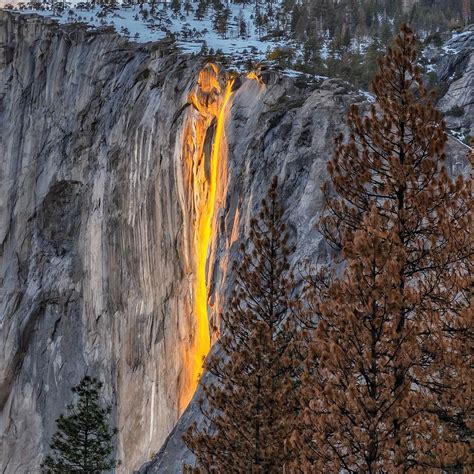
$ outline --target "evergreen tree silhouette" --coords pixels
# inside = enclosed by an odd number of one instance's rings
[[[42,467],[43,473],[98,473],[111,470],[121,463],[113,458],[113,438],[118,433],[117,429],[110,429],[108,421],[111,411],[111,405],[102,407],[99,402],[99,397],[103,384],[95,378],[85,376],[78,385],[70,389],[78,398],[77,403],[67,404],[68,415],[61,415],[56,421],[58,430],[52,437],[50,446],[54,453],[46,457]]]

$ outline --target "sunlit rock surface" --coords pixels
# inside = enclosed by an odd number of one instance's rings
[[[200,416],[194,400],[178,423],[179,418],[193,392],[202,351],[198,335],[205,328],[197,314],[199,278],[205,279],[211,341],[216,339],[220,313],[233,282],[229,269],[249,222],[274,174],[278,175],[291,234],[298,243],[297,260],[325,259],[325,252],[313,227],[322,206],[320,187],[326,176],[325,163],[332,152],[334,135],[343,129],[343,118],[349,103],[362,102],[366,98],[338,80],[328,80],[310,88],[269,71],[236,78],[217,67],[177,53],[170,44],[134,45],[114,34],[85,31],[77,27],[59,27],[50,21],[0,12],[0,435],[0,469],[6,473],[36,472],[55,427],[54,421],[70,398],[70,388],[86,373],[97,375],[106,383],[105,398],[114,401],[114,422],[119,429],[118,456],[124,462],[117,472],[127,473],[139,468],[163,447],[155,461],[141,470],[151,472],[180,472],[182,462],[190,458],[180,439],[185,427]],[[201,222],[210,222],[207,263],[203,261]],[[455,143],[449,166],[457,166],[465,150]]]

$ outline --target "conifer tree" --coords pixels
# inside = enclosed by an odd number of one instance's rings
[[[252,219],[250,225],[249,244],[241,246],[241,258],[236,265],[236,286],[231,299],[229,310],[223,316],[223,333],[218,343],[219,349],[209,356],[205,366],[207,371],[215,377],[211,382],[201,384],[206,399],[201,401],[201,408],[206,421],[205,427],[199,430],[194,423],[184,437],[185,443],[196,456],[196,466],[191,472],[237,472],[254,473],[281,472],[293,454],[285,449],[285,442],[293,431],[298,403],[298,371],[300,362],[295,354],[298,328],[292,310],[295,299],[293,278],[289,270],[289,257],[292,251],[282,217],[283,212],[277,198],[277,182],[274,178],[267,199],[263,201],[258,219]]]
[[[313,281],[310,316],[318,320],[302,381],[302,397],[305,407],[300,418],[302,427],[293,438],[294,447],[302,453],[294,468],[304,472],[392,473],[403,472],[427,472],[473,468],[472,452],[469,446],[473,439],[472,398],[473,363],[472,288],[473,262],[472,213],[472,182],[460,176],[452,180],[443,164],[446,135],[444,125],[423,85],[416,63],[416,44],[412,31],[405,25],[381,62],[372,86],[377,100],[365,118],[354,105],[348,114],[349,138],[337,137],[335,154],[328,167],[331,182],[324,188],[327,202],[327,214],[321,219],[320,228],[328,243],[336,249],[333,266],[341,269],[338,273],[322,272]]]
[[[179,13],[181,9],[181,0],[172,0],[171,2],[171,6],[172,10],[176,13]]]
[[[77,403],[67,405],[68,416],[62,415],[56,420],[58,431],[53,435],[50,446],[54,453],[46,458],[42,466],[43,472],[48,473],[63,473],[67,472],[82,473],[98,473],[111,470],[120,463],[112,458],[113,448],[113,438],[119,430],[110,428],[107,420],[111,412],[111,406],[102,407],[99,402],[99,397],[103,384],[95,378],[85,376],[78,385],[70,389],[78,398]]]

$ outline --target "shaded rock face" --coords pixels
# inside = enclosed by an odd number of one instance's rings
[[[181,56],[170,45],[134,45],[114,34],[89,32],[75,27],[58,27],[52,21],[0,12],[0,349],[0,465],[3,473],[37,472],[55,425],[54,421],[70,400],[70,389],[86,373],[99,376],[105,383],[105,398],[114,403],[113,422],[119,429],[117,456],[124,462],[117,472],[132,472],[161,448],[158,458],[141,470],[148,472],[180,472],[182,462],[191,458],[180,440],[183,430],[194,420],[198,422],[197,394],[178,423],[192,379],[190,368],[196,346],[195,289],[196,233],[203,201],[210,197],[211,155],[221,119],[224,123],[223,136],[219,143],[216,200],[205,276],[209,301],[210,328],[216,328],[233,284],[229,267],[274,174],[278,176],[291,235],[298,246],[294,261],[324,259],[326,253],[314,226],[323,205],[319,187],[326,178],[325,163],[332,153],[334,135],[342,130],[348,104],[365,100],[339,80],[328,80],[313,88],[298,88],[292,80],[271,73],[231,79],[218,67],[204,66],[199,59]],[[465,153],[455,143],[451,149],[454,158]],[[231,94],[225,103],[224,92],[231,83]],[[218,331],[210,330],[214,341]]]
[[[62,256],[71,251],[77,246],[77,238],[80,227],[80,221],[69,218],[80,213],[82,198],[82,182],[63,180],[52,185],[40,206],[38,213],[38,237],[42,240],[44,245],[51,247],[51,253]]]
[[[441,81],[447,84],[447,91],[441,99],[438,104],[441,111],[445,112],[445,119],[448,127],[457,131],[461,137],[474,137],[474,25],[471,25],[462,32],[456,35],[445,43],[443,47],[445,54],[435,69],[438,76]]]

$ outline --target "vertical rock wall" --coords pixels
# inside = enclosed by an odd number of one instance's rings
[[[158,449],[184,409],[182,392],[189,390],[189,361],[195,346],[196,325],[193,313],[193,259],[188,239],[196,219],[193,184],[184,178],[192,173],[193,164],[183,161],[183,135],[190,111],[189,95],[200,87],[197,83],[201,63],[180,56],[167,45],[136,46],[115,35],[57,26],[49,21],[0,12],[0,121],[2,130],[0,160],[0,434],[2,442],[1,472],[36,472],[55,426],[54,420],[70,400],[70,388],[86,373],[97,375],[105,382],[107,399],[114,401],[114,420],[119,429],[118,455],[123,461],[120,472],[129,472],[147,460]],[[218,107],[219,96],[213,98]]]

